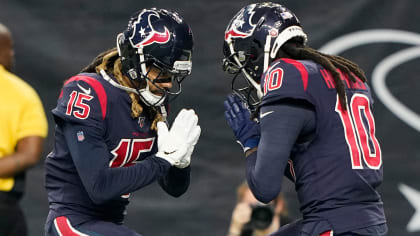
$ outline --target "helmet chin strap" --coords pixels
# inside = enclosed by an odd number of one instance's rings
[[[142,99],[145,104],[156,106],[160,106],[164,101],[165,100],[163,96],[159,96],[152,93],[149,88],[149,83],[146,83],[146,87],[143,89],[139,89],[140,94],[140,98]],[[138,52],[140,59],[140,65],[142,74],[139,76],[147,76],[147,72],[146,63],[142,63],[145,61],[144,56],[143,50],[143,46],[138,47]]]
[[[272,36],[268,35],[266,37],[266,42],[264,48],[264,62],[263,73],[267,70],[269,62],[270,47],[271,41],[271,37]]]
[[[260,86],[245,69],[237,56],[236,54],[235,56],[235,51],[233,45],[230,35],[226,41],[229,46],[230,51],[236,63],[240,66],[241,70],[241,71],[244,75],[246,79],[250,82],[252,86],[256,89],[258,98],[261,99],[263,96]]]
[[[143,89],[139,89],[140,97],[146,105],[160,106],[164,101],[164,96],[162,96],[156,95],[151,92],[149,88],[149,84],[147,83],[146,87]]]
[[[167,113],[166,109],[164,105],[162,105],[160,106],[160,110],[162,117],[163,121],[165,122],[168,127],[169,127],[169,125],[167,119]]]

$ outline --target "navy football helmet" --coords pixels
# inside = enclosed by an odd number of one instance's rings
[[[127,29],[117,36],[117,46],[122,65],[122,73],[137,83],[132,83],[144,103],[149,106],[160,106],[164,101],[168,102],[174,98],[181,92],[181,83],[184,78],[191,73],[192,65],[193,36],[190,27],[178,13],[172,11],[161,9],[152,8],[143,10],[134,14],[129,21]],[[150,92],[147,80],[153,83],[161,91],[162,97]],[[167,90],[158,86],[156,83],[164,83],[166,82],[172,82],[174,87],[172,90]],[[152,68],[158,69],[159,73],[158,77],[152,81],[148,76]],[[175,95],[170,100],[167,95]],[[169,74],[170,79],[160,78],[163,77],[168,77]],[[135,84],[141,84],[136,87]]]
[[[231,20],[226,29],[223,48],[224,57],[223,62],[223,67],[224,71],[235,75],[232,80],[232,90],[236,94],[247,104],[252,112],[258,105],[263,95],[259,84],[262,75],[265,71],[270,63],[276,58],[280,48],[286,42],[291,39],[295,39],[302,44],[306,43],[307,37],[302,28],[298,19],[293,12],[281,5],[276,3],[267,2],[247,5],[238,12]],[[240,74],[244,76],[240,79]]]

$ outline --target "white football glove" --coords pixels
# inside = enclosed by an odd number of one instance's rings
[[[173,166],[180,168],[184,168],[189,165],[192,152],[201,132],[200,126],[197,125],[198,121],[198,117],[193,110],[182,109],[177,116],[169,132],[167,125],[163,122],[157,122],[158,147],[158,151],[155,156],[162,158],[166,160]],[[186,154],[190,153],[188,158]]]
[[[201,129],[199,125],[195,126],[193,131],[191,134],[189,142],[191,145],[188,149],[185,155],[181,160],[179,165],[175,165],[176,167],[181,169],[185,168],[189,166],[191,161],[191,157],[194,150],[195,146],[198,141],[201,131]]]

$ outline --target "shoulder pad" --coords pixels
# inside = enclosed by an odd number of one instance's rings
[[[300,61],[286,58],[282,58],[272,63],[269,68],[264,74],[261,84],[263,93],[262,105],[280,100],[286,98],[300,99],[309,100],[306,91],[307,90],[309,74],[316,70],[316,65],[309,61]]]
[[[79,123],[94,122],[100,122],[105,119],[107,110],[107,95],[101,81],[103,80],[99,80],[93,76],[86,74],[80,74],[70,78],[70,79],[65,82],[60,94],[57,104],[57,107],[51,112],[56,116],[60,117],[62,119]]]

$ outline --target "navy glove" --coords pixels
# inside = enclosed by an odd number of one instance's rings
[[[250,119],[250,112],[244,103],[235,95],[231,94],[232,95],[228,95],[227,100],[224,101],[225,113],[225,117],[229,126],[230,126],[233,131],[238,143],[240,144],[244,152],[248,151],[248,150],[258,146],[259,141],[260,137],[260,125]]]

